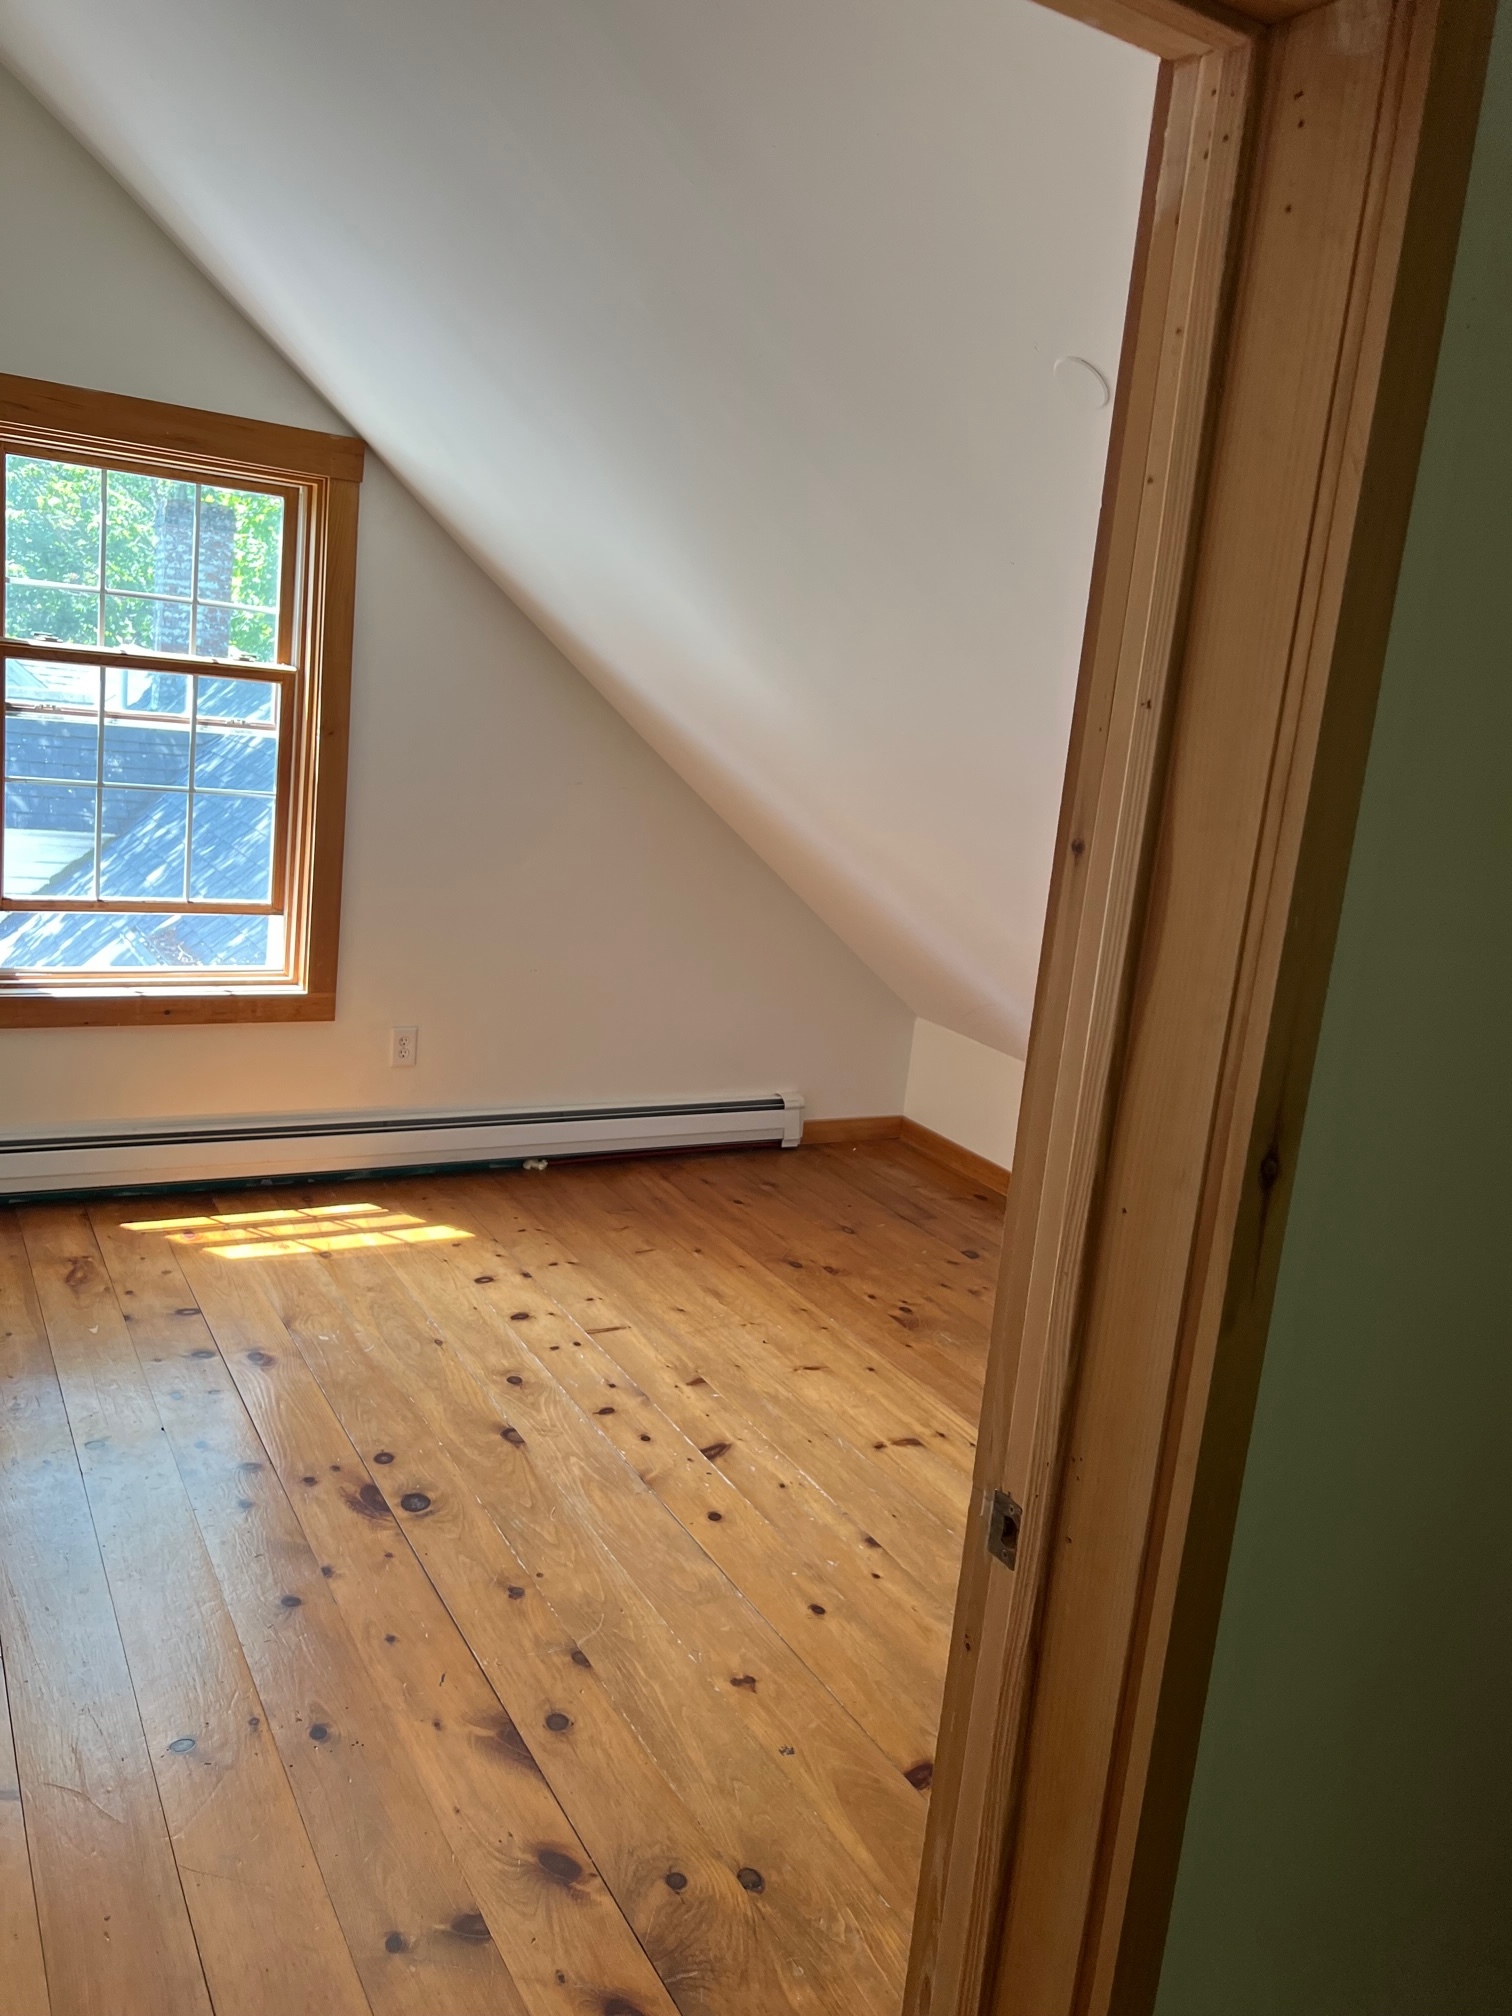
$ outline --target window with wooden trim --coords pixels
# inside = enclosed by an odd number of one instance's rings
[[[3,820],[0,824],[0,1023],[329,1018],[334,1003],[360,442],[339,437],[0,376],[0,451],[4,465]]]

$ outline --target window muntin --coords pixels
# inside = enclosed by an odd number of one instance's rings
[[[85,974],[121,968],[185,978],[197,971],[259,978],[285,974],[290,946],[286,923],[291,741],[297,682],[294,571],[300,492],[109,463],[5,453],[4,707],[0,773],[0,974]]]

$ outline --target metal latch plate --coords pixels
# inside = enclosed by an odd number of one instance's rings
[[[988,1552],[1011,1569],[1015,1567],[1017,1551],[1023,1516],[1022,1508],[1010,1494],[1002,1490],[995,1490],[989,1510]]]

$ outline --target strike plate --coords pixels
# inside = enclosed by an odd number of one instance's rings
[[[989,1512],[988,1551],[1009,1568],[1014,1568],[1023,1515],[1021,1506],[1006,1491],[996,1490],[993,1495]]]

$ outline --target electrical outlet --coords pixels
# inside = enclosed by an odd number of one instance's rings
[[[390,1063],[395,1068],[415,1066],[418,1044],[418,1028],[414,1025],[392,1027],[391,1032]]]

